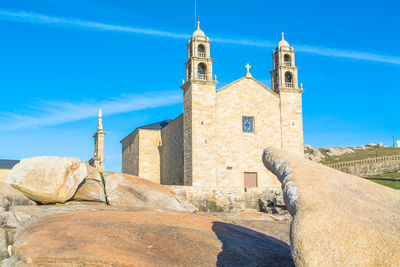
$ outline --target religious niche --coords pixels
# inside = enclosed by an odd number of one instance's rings
[[[254,133],[254,117],[242,117],[242,131],[248,133]]]

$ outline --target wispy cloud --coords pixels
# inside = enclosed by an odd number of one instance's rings
[[[152,93],[148,93],[140,95],[125,95],[115,98],[111,98],[102,102],[86,101],[77,102],[55,101],[41,101],[34,107],[27,107],[22,111],[15,113],[6,112],[0,113],[0,132],[25,129],[31,129],[43,126],[56,125],[68,122],[71,122],[97,116],[98,110],[101,106],[104,115],[109,115],[171,105],[182,102],[182,94],[178,91],[172,91]]]
[[[24,22],[24,23],[43,24],[80,29],[103,31],[122,32],[140,34],[151,35],[161,37],[166,37],[178,39],[186,39],[190,38],[190,35],[181,33],[177,33],[152,29],[117,25],[107,24],[91,21],[73,18],[67,18],[51,16],[28,12],[18,11],[13,11],[0,9],[0,20]],[[296,44],[295,47],[297,51],[332,57],[345,58],[394,64],[400,65],[400,57],[396,56],[384,55],[359,51],[353,51],[322,47],[312,46],[308,45]],[[240,45],[266,47],[273,47],[277,44],[273,42],[265,40],[251,40],[239,38],[218,38],[212,38],[213,42]]]
[[[5,20],[9,20],[29,23],[38,24],[45,24],[76,28],[90,30],[106,31],[121,32],[133,33],[158,36],[163,37],[177,38],[182,39],[186,39],[191,36],[187,34],[182,34],[143,28],[139,28],[116,25],[107,24],[84,20],[72,18],[68,18],[58,17],[20,11],[15,11],[1,10],[0,8],[0,19]]]

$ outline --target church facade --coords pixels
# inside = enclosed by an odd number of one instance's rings
[[[273,69],[270,73],[272,78],[272,90],[252,77],[249,70],[250,66],[246,64],[247,72],[243,77],[216,91],[217,80],[213,75],[213,60],[211,56],[210,40],[198,26],[188,44],[188,59],[186,63],[186,79],[181,87],[183,94],[183,114],[173,120],[167,120],[138,128],[122,140],[122,172],[142,177],[166,185],[180,185],[217,188],[279,187],[280,183],[275,176],[264,167],[262,161],[262,155],[264,147],[275,147],[302,155],[303,151],[302,96],[303,88],[298,86],[298,69],[295,65],[295,50],[282,38],[273,53]]]

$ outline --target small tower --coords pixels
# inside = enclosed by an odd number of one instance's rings
[[[284,34],[282,31],[282,39],[278,44],[276,49],[273,53],[273,70],[270,72],[272,80],[272,88],[275,92],[279,93],[280,89],[287,89],[291,90],[298,89],[298,69],[295,65],[295,52],[293,48],[289,46],[288,42],[284,38]]]
[[[281,148],[288,151],[298,154],[303,155],[303,136],[302,113],[302,94],[304,90],[298,86],[298,69],[295,65],[295,52],[293,48],[289,46],[288,42],[284,38],[284,34],[282,31],[282,38],[273,52],[273,69],[270,73],[271,77],[272,90],[280,95],[281,123]]]
[[[189,41],[188,46],[188,59],[185,64],[186,66],[186,82],[192,80],[213,81],[212,72],[212,64],[213,60],[210,56],[210,41],[208,37],[206,37],[204,32],[200,28],[200,23],[198,20],[197,24],[197,28]]]
[[[101,109],[99,109],[98,120],[98,127],[96,132],[93,137],[95,139],[94,156],[89,162],[90,165],[97,168],[100,171],[104,171],[104,142],[104,135],[107,134],[103,131],[102,118],[102,113]]]
[[[183,127],[184,133],[184,185],[203,186],[216,186],[217,167],[216,148],[216,131],[215,127],[216,105],[216,86],[218,82],[213,79],[212,64],[213,60],[210,56],[210,40],[200,28],[200,23],[198,22],[197,27],[188,43],[188,59],[185,63],[186,67],[186,80],[182,86],[184,97]]]

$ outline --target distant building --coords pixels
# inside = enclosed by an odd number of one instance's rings
[[[94,146],[94,155],[92,159],[90,159],[89,164],[94,167],[95,167],[100,171],[104,171],[104,160],[105,162],[104,153],[104,135],[107,134],[103,131],[102,118],[102,113],[101,109],[99,109],[98,120],[98,127],[96,132],[93,137],[95,141]]]
[[[279,187],[280,183],[275,176],[264,167],[262,161],[262,152],[265,147],[275,147],[289,151],[303,156],[302,86],[298,87],[298,69],[295,64],[295,51],[283,37],[272,54],[273,68],[270,74],[272,78],[272,90],[252,77],[249,64],[246,65],[247,71],[243,77],[216,91],[217,79],[213,75],[213,61],[211,57],[210,40],[198,26],[188,44],[188,59],[185,63],[186,67],[186,79],[181,87],[183,92],[183,114],[172,120],[167,120],[137,128],[122,140],[122,172],[139,176],[161,184],[230,188],[259,187]]]
[[[10,170],[18,163],[19,163],[19,160],[12,160],[4,159],[0,159],[0,182],[4,182],[5,181]]]

